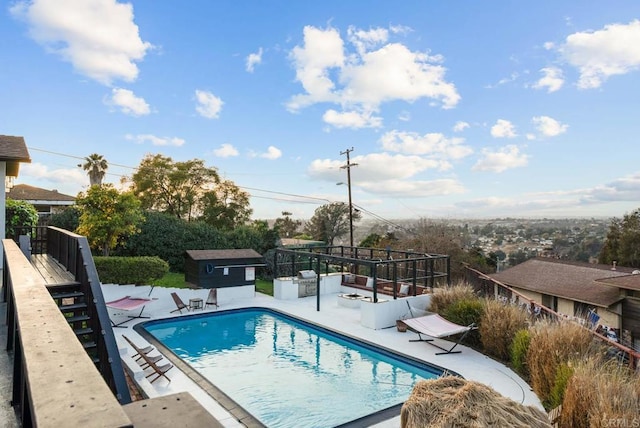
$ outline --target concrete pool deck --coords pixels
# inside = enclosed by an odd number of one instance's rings
[[[360,325],[360,311],[356,308],[349,308],[338,304],[337,294],[321,295],[320,312],[316,311],[316,296],[293,300],[279,300],[257,292],[254,298],[219,302],[220,308],[213,307],[189,312],[183,310],[183,315],[249,307],[262,307],[275,309],[360,339],[371,342],[417,359],[457,372],[466,379],[482,383],[517,402],[544,410],[540,401],[527,384],[514,372],[504,365],[466,346],[459,345],[460,354],[436,355],[439,349],[422,342],[408,342],[418,336],[412,332],[400,333],[395,327],[378,330],[369,329]],[[167,373],[171,383],[162,378],[151,384],[144,379],[144,373],[133,359],[128,357],[133,351],[123,338],[123,334],[139,346],[148,344],[132,327],[137,323],[148,319],[133,319],[121,328],[113,328],[125,364],[149,397],[161,396],[186,391],[190,393],[225,427],[244,427],[240,422],[185,374],[175,367]],[[152,298],[141,315],[156,319],[181,316],[178,312],[170,313],[177,308],[170,294],[175,291],[186,304],[193,298],[200,298],[206,301],[208,290],[176,289],[142,286],[104,284],[102,287],[106,302],[126,296]],[[396,427],[400,426],[400,416],[372,425],[379,428]],[[108,309],[113,321],[117,323],[126,319],[127,315],[137,315],[138,311],[134,314],[122,313]]]

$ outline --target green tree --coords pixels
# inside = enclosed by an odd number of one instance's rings
[[[37,211],[33,205],[25,201],[7,199],[5,209],[5,233],[8,238],[15,238],[20,234],[25,234],[30,233],[31,229],[30,228],[37,226],[38,220],[38,215]],[[22,228],[29,228],[29,231],[22,230]]]
[[[119,238],[126,234],[132,234],[137,231],[138,226],[144,219],[139,200],[130,192],[121,193],[109,184],[102,186],[91,186],[86,193],[81,192],[75,201],[81,211],[78,232],[86,236],[92,248],[101,250],[103,256],[108,256],[111,248],[115,247]]]
[[[178,218],[190,221],[198,216],[202,211],[202,198],[206,192],[212,190],[219,181],[219,177],[215,168],[207,168],[202,160],[196,159],[180,162],[175,162],[169,157],[159,154],[153,155],[149,154],[141,162],[137,170],[132,177],[134,194],[140,199],[143,209],[153,209],[170,214]]]
[[[82,164],[82,168],[87,171],[90,181],[91,186],[97,185],[100,186],[108,168],[108,163],[103,156],[95,153],[85,158],[85,162]]]
[[[61,228],[72,232],[76,231],[79,225],[80,211],[78,207],[74,205],[65,208],[61,211],[57,213],[51,215],[48,225]]]
[[[625,214],[622,220],[614,218],[611,223],[604,245],[600,253],[599,258],[600,263],[610,264],[615,260],[620,266],[633,267],[640,267],[640,209],[637,209],[629,214]]]
[[[282,211],[282,217],[276,218],[274,225],[274,229],[276,229],[278,233],[281,238],[291,238],[295,236],[298,230],[302,224],[302,220],[294,220],[291,218],[292,212]]]
[[[232,229],[248,222],[253,211],[250,207],[249,194],[241,189],[231,181],[225,180],[216,185],[214,189],[203,194],[202,199],[202,220],[211,225],[223,229]]]
[[[322,241],[330,246],[334,245],[334,240],[349,233],[350,228],[349,219],[349,207],[346,203],[338,202],[322,205],[316,209],[313,216],[305,226],[305,232],[310,234],[316,240]],[[361,218],[360,212],[354,210],[352,217],[354,222]]]

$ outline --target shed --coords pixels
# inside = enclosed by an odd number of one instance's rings
[[[255,268],[265,266],[263,256],[252,249],[225,249],[221,250],[187,250],[185,257],[185,281],[201,288],[219,288],[255,285]]]

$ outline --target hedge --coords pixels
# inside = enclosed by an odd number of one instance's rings
[[[160,279],[169,271],[169,267],[168,263],[156,256],[126,257],[111,257],[94,256],[94,260],[98,274],[102,283],[129,284],[152,284],[154,280]]]

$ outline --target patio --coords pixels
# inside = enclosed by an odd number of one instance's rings
[[[437,349],[424,343],[408,341],[416,337],[412,332],[402,333],[393,328],[374,330],[362,326],[360,322],[360,311],[356,308],[349,308],[338,304],[338,294],[321,295],[321,311],[316,310],[316,296],[300,298],[296,300],[279,300],[257,292],[254,298],[225,300],[219,297],[220,310],[248,307],[262,307],[271,308],[327,327],[362,340],[380,344],[398,352],[451,370],[470,380],[481,382],[517,402],[544,410],[542,405],[527,383],[509,368],[480,353],[465,346],[459,346],[463,353],[451,355],[435,355]],[[123,339],[122,334],[126,335],[139,346],[147,344],[145,340],[132,329],[135,324],[144,320],[134,319],[123,328],[113,329],[125,364],[150,398],[187,391],[226,427],[243,427],[237,418],[217,402],[200,386],[176,367],[169,372],[170,383],[162,379],[151,384],[144,378],[144,374],[135,361],[129,357],[133,351]],[[145,314],[153,319],[181,316],[170,312],[176,308],[170,293],[176,291],[184,302],[197,298],[207,299],[208,289],[174,289],[145,286],[103,284],[102,288],[106,302],[126,296],[154,299],[145,307]],[[380,427],[399,427],[400,415],[373,426]],[[210,312],[216,309],[207,308],[196,312]],[[110,312],[116,322],[118,318]]]

